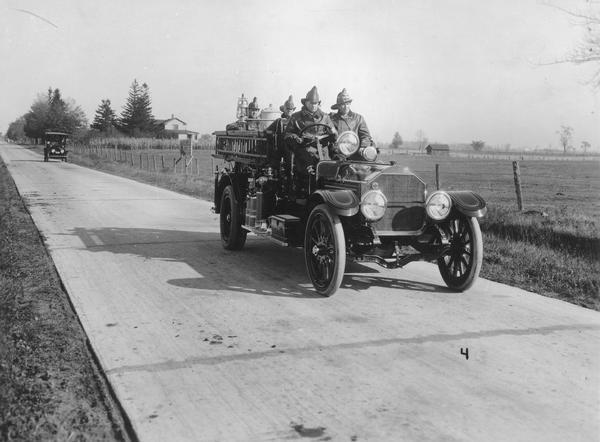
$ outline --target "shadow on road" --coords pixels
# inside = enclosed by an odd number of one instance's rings
[[[226,251],[222,247],[219,233],[135,228],[103,228],[97,229],[75,228],[73,232],[90,252],[106,252],[139,256],[146,259],[182,262],[190,266],[199,276],[191,278],[171,278],[165,273],[165,281],[174,286],[205,291],[204,295],[211,291],[229,290],[263,296],[321,298],[314,290],[306,273],[302,249],[281,247],[266,240],[249,237],[243,249],[239,251]],[[415,290],[427,292],[450,293],[447,288],[439,285],[413,281],[392,277],[403,270],[379,270],[354,262],[348,262],[342,288],[362,293],[374,287],[402,290]]]

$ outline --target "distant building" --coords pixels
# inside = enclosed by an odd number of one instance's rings
[[[162,120],[155,120],[156,136],[158,138],[163,138],[185,140],[193,140],[195,143],[198,139],[198,133],[187,129],[187,123],[171,114],[171,118]]]
[[[449,145],[445,144],[428,144],[425,149],[427,154],[429,155],[448,156],[450,151]]]

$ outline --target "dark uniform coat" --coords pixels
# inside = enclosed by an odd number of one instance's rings
[[[278,166],[280,161],[282,157],[285,158],[285,162],[289,161],[290,154],[289,153],[284,140],[284,135],[286,127],[289,121],[289,119],[285,117],[285,114],[282,114],[282,116],[274,121],[267,127],[265,131],[273,136],[275,142],[276,150],[273,157],[270,162],[273,167]]]
[[[358,135],[360,142],[360,147],[366,147],[374,144],[365,120],[360,114],[349,111],[347,115],[343,116],[339,113],[334,113],[329,115],[339,134],[345,131],[353,131]]]
[[[337,134],[335,127],[329,116],[319,109],[312,113],[307,110],[304,105],[301,110],[295,113],[291,116],[286,128],[284,136],[285,142],[295,155],[296,168],[300,171],[306,173],[307,166],[314,165],[319,161],[319,157],[317,149],[313,147],[305,147],[300,136],[301,131],[309,125],[318,123],[325,124],[331,127],[332,131]],[[327,133],[324,127],[321,126],[308,130],[306,133],[314,135],[323,135]]]

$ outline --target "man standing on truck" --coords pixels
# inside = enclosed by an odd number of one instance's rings
[[[360,142],[360,148],[364,148],[369,146],[373,146],[374,144],[365,120],[361,115],[351,111],[350,106],[352,102],[352,99],[345,88],[337,95],[336,104],[332,105],[331,109],[338,111],[329,115],[339,134],[345,131],[353,131],[358,135]]]
[[[271,162],[274,167],[277,167],[282,157],[289,161],[290,153],[289,148],[288,150],[284,138],[284,132],[291,116],[295,109],[292,94],[289,97],[279,109],[282,112],[281,117],[272,122],[266,129],[266,132],[273,134],[276,145],[276,153]]]
[[[281,117],[273,121],[266,129],[266,131],[269,131],[277,135],[283,135],[290,118],[295,109],[292,95],[291,94],[281,107],[280,105]]]
[[[337,136],[337,131],[330,117],[319,108],[321,102],[318,93],[316,86],[313,87],[301,101],[303,106],[300,111],[292,114],[285,130],[284,139],[288,146],[295,156],[295,166],[298,172],[306,175],[314,172],[314,168],[320,159],[319,153],[314,142],[314,137],[324,135],[328,133],[325,127],[321,126],[315,127],[304,132],[302,138],[300,135],[304,128],[310,125],[319,123],[329,126],[334,140]],[[327,139],[322,139],[321,144],[326,144]],[[329,159],[328,154],[326,159]]]

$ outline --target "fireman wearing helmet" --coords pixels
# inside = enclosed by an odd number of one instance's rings
[[[352,156],[358,159],[375,160],[377,155],[377,150],[374,145],[369,129],[363,116],[352,111],[350,107],[352,99],[345,88],[337,95],[336,103],[330,107],[338,112],[329,114],[339,134],[346,131],[351,131],[357,134],[360,144],[358,152]]]
[[[291,116],[285,131],[284,138],[290,149],[294,153],[296,169],[301,173],[306,174],[312,174],[316,165],[320,159],[319,151],[315,145],[314,138],[318,136],[326,135],[328,132],[324,126],[318,126],[306,131],[301,135],[304,129],[310,125],[319,123],[329,126],[330,139],[334,141],[337,135],[335,127],[329,116],[320,109],[320,100],[316,86],[312,86],[314,87],[307,93],[306,97],[301,99],[302,105],[302,109]],[[327,140],[323,139],[323,144],[326,144]],[[329,157],[327,150],[325,153],[329,160]]]

